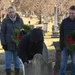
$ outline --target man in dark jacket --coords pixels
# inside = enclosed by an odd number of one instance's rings
[[[61,54],[61,64],[60,71],[60,75],[65,75],[67,63],[68,57],[70,54],[72,61],[72,70],[71,75],[75,75],[75,53],[70,51],[66,48],[65,41],[67,35],[71,32],[75,30],[75,6],[71,6],[69,9],[69,17],[65,18],[62,22],[60,28],[60,47],[62,51]]]
[[[33,56],[37,53],[38,53],[42,54],[43,46],[43,42],[44,40],[42,30],[40,28],[36,28],[32,30],[30,34],[28,34],[24,35],[20,42],[19,46],[18,55],[20,59],[21,59],[23,63],[25,62],[29,63],[29,60],[33,59]]]
[[[24,25],[22,20],[16,12],[15,8],[11,6],[11,7],[8,8],[7,14],[6,18],[3,19],[1,29],[1,42],[2,46],[5,51],[5,65],[6,75],[11,75],[11,69],[12,55],[14,59],[15,71],[15,75],[19,75],[20,63],[19,59],[17,55],[17,52],[16,45],[12,40],[12,33],[16,27],[23,25]]]

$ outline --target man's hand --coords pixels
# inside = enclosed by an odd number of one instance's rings
[[[5,51],[7,51],[7,49],[8,49],[6,44],[2,45],[2,46]]]

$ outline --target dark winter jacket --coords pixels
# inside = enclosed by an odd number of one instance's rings
[[[27,61],[33,59],[33,56],[37,53],[38,53],[42,54],[43,46],[43,42],[44,38],[43,37],[42,30],[38,28],[35,29],[34,28],[30,34],[28,34],[24,35],[21,41],[20,42],[19,46],[18,55],[21,59],[23,62],[24,63],[25,62],[29,62]]]
[[[65,19],[64,19],[61,24],[60,29],[60,47],[62,51],[65,46],[66,48],[65,43],[65,39],[67,35],[71,32],[75,30],[75,19],[73,20],[72,21],[69,17]]]
[[[19,26],[23,25],[23,21],[22,20],[17,13],[16,16],[17,14],[16,21],[13,22],[9,17],[8,14],[4,20],[3,18],[1,29],[1,43],[4,49],[9,50],[16,50],[16,46],[14,42],[12,40],[12,33],[15,28]],[[6,48],[4,48],[5,45]]]

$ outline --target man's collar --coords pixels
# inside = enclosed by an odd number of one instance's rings
[[[71,22],[75,21],[75,17],[73,20],[69,17],[68,16],[68,20],[73,21]]]

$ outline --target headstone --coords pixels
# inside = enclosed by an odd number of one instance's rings
[[[42,29],[42,26],[36,26],[36,28],[38,28]]]
[[[43,60],[45,63],[48,63],[48,51],[45,43],[43,43],[43,52],[42,52],[42,55],[41,55],[42,57],[40,57],[41,59],[40,61],[43,59]],[[23,75],[25,75],[25,71],[27,72],[25,69],[26,69],[26,67],[24,68],[24,65],[21,59],[20,59],[20,61],[22,65],[21,65],[22,67],[21,67],[22,68]],[[32,70],[33,67],[32,68],[30,67],[30,68],[27,68],[29,72],[30,71],[31,72],[30,69]],[[38,65],[42,65],[42,62],[40,62],[41,64]],[[36,65],[33,63],[33,65]],[[49,61],[50,63],[51,61]],[[29,65],[28,63],[27,65]],[[39,60],[37,59],[37,60]],[[31,66],[32,64],[30,66]],[[33,59],[34,60],[34,59]],[[36,67],[37,68],[37,67]],[[35,69],[34,69],[35,70]],[[32,72],[33,72],[33,71]]]
[[[29,25],[31,29],[34,29],[34,25]]]
[[[43,43],[43,50],[42,55],[45,61],[48,62],[48,50],[45,43]]]
[[[23,64],[25,65],[25,75],[52,75],[52,62],[49,63],[44,61],[44,59],[41,54],[36,54],[31,62],[32,63],[27,64]]]
[[[54,10],[54,24],[52,28],[52,37],[55,38],[59,37],[59,28],[57,24],[57,7],[55,5]]]
[[[60,69],[61,57],[61,53],[60,46],[59,42],[53,42],[56,52],[55,57],[55,63],[54,70],[57,74],[55,75],[58,75],[58,73]],[[71,67],[71,63],[70,61],[69,63],[70,59],[69,57],[67,66],[67,70],[66,74],[68,75],[70,75]],[[69,74],[68,73],[69,71]]]
[[[49,23],[45,22],[43,24],[43,30],[45,34],[47,32],[48,24]]]
[[[55,64],[54,68],[55,72],[58,72],[60,67],[61,57],[61,51],[59,46],[59,42],[53,42],[56,52],[55,57]]]
[[[57,7],[55,5],[54,10],[54,26],[59,26],[57,24]],[[55,28],[56,31],[56,27]]]

